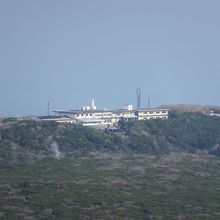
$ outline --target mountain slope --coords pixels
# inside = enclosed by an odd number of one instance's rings
[[[27,158],[42,158],[48,156],[62,157],[79,153],[83,153],[91,151],[128,151],[138,153],[156,154],[167,153],[171,151],[184,151],[194,153],[207,153],[220,156],[220,118],[207,116],[199,113],[176,113],[171,115],[169,120],[154,120],[140,121],[132,123],[120,123],[121,132],[116,134],[108,133],[91,128],[83,127],[79,125],[61,124],[50,122],[24,121],[2,121],[0,128],[0,159],[12,158],[20,160]]]
[[[219,186],[220,176],[220,157],[209,156],[205,154],[219,155],[220,122],[218,118],[195,113],[173,114],[169,120],[157,120],[141,121],[133,123],[121,123],[121,132],[117,134],[107,133],[90,128],[74,125],[66,125],[54,123],[30,121],[5,120],[0,122],[0,219],[23,219],[27,220],[46,219],[85,219],[117,219],[121,220],[130,219],[199,219],[219,219],[220,190]]]

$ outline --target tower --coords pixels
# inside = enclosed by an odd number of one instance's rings
[[[137,88],[136,90],[137,100],[137,109],[140,109],[141,107],[141,99],[142,89],[141,88]]]
[[[92,100],[92,107],[91,105],[92,109],[92,110],[96,110],[95,102],[93,98]]]

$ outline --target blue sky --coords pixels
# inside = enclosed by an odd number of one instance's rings
[[[152,105],[190,103],[198,104],[219,105],[220,101],[219,85],[220,81],[220,0],[214,0],[134,0],[47,0],[0,0],[0,7],[0,115],[16,115],[47,114],[47,101],[51,102],[51,110],[78,108],[83,105],[88,105],[94,97],[99,108],[118,108],[129,103],[136,105],[136,98],[135,91],[137,87],[143,88],[142,104],[145,105],[147,99],[150,98]],[[158,87],[162,89],[148,89]]]

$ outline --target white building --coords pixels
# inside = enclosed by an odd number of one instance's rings
[[[215,116],[220,117],[220,113],[215,113],[215,111],[214,110],[210,110],[208,114],[210,116]]]
[[[99,119],[92,118],[88,119],[84,119],[80,120],[77,121],[79,125],[80,124],[84,126],[96,126],[96,127],[98,126],[100,128],[104,128],[112,125],[110,124],[112,123],[107,122],[109,121],[105,119]]]
[[[169,111],[168,109],[161,109],[157,108],[153,109],[149,108],[147,109],[140,109],[136,111],[136,114],[138,118],[138,120],[155,119],[168,119]]]
[[[114,126],[121,120],[126,121],[126,122],[139,120],[158,119],[168,119],[169,111],[168,109],[153,108],[145,108],[137,110],[133,110],[133,106],[131,105],[127,105],[122,108],[124,109],[112,110],[97,110],[97,109],[94,103],[94,98],[92,101],[92,105],[90,106],[86,106],[81,108],[81,110],[70,110],[68,111],[58,110],[54,112],[59,115],[61,117],[66,117],[70,118],[69,120],[82,125],[87,126],[105,127]],[[57,122],[61,122],[60,120]],[[65,121],[67,121],[66,118]]]

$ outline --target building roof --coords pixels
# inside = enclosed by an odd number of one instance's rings
[[[51,115],[47,115],[45,116],[40,116],[37,118],[42,119],[59,119],[64,117],[62,116],[57,116]]]
[[[124,112],[131,113],[135,113],[136,111],[137,110],[133,110],[121,109],[115,109],[117,110],[113,110],[112,112],[117,113],[126,113]]]
[[[89,113],[87,114],[92,113],[104,113],[102,112],[107,113],[112,112],[112,110],[71,110],[67,111],[63,110],[65,111],[61,110],[57,110],[53,112],[57,113],[70,114],[84,114]]]
[[[108,110],[58,110],[54,111],[55,113],[68,114],[82,114],[99,113],[134,113],[138,111],[158,111],[160,110],[167,111],[170,109],[158,108],[141,108],[143,109],[130,110],[124,109]]]
[[[136,110],[137,111],[169,111],[169,109],[161,108],[143,108]]]
[[[63,117],[65,116],[39,116],[38,118],[42,120],[54,120],[58,119],[56,120],[63,119],[71,119],[67,116]]]

